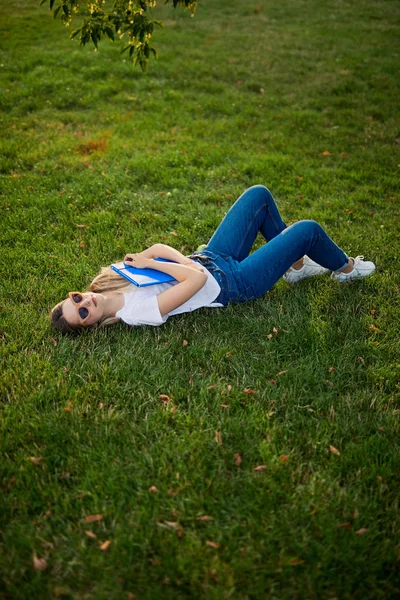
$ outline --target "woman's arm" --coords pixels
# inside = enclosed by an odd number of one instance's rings
[[[128,261],[133,267],[140,268],[152,268],[170,275],[180,283],[157,295],[157,299],[160,312],[162,316],[167,314],[187,301],[204,286],[207,280],[207,275],[203,272],[181,264],[155,261],[144,256],[142,252],[139,254],[127,254],[123,260]]]
[[[191,260],[183,255],[177,250],[165,244],[158,243],[153,245],[149,248],[140,253],[143,256],[150,259],[157,258],[161,258],[179,263],[180,264],[190,264]]]

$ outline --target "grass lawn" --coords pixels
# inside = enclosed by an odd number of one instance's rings
[[[0,87],[1,117],[0,207],[1,272],[0,301],[0,598],[5,600],[58,599],[132,600],[175,599],[378,600],[400,597],[400,498],[399,187],[400,156],[398,3],[393,0],[281,0],[201,0],[196,17],[168,6],[156,8],[166,27],[154,36],[160,56],[145,75],[119,54],[123,43],[101,42],[99,53],[69,41],[69,32],[36,0],[0,0]],[[269,186],[287,223],[302,219],[317,219],[349,255],[363,254],[378,265],[374,277],[342,287],[325,276],[290,286],[282,281],[257,302],[172,317],[162,328],[117,326],[71,339],[51,330],[48,310],[71,290],[83,290],[101,267],[161,240],[188,254],[208,239],[231,204],[248,186],[259,183]]]

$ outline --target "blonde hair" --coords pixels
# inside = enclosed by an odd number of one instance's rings
[[[100,293],[112,291],[121,291],[130,289],[133,285],[109,267],[103,267],[98,275],[93,279],[86,291],[90,291],[96,293]],[[84,328],[80,326],[76,327],[71,326],[64,317],[62,308],[65,300],[60,302],[52,309],[50,318],[53,326],[63,333],[78,333]],[[119,317],[107,317],[88,327],[93,328],[108,326],[120,321]]]

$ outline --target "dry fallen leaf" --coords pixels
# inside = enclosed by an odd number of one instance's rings
[[[208,515],[204,515],[196,518],[196,520],[204,522],[210,521],[214,520],[212,519],[214,518]]]
[[[279,456],[279,461],[283,463],[287,463],[289,460],[289,456],[285,454]]]
[[[75,224],[77,228],[84,229],[89,226],[85,224]]]
[[[277,373],[277,376],[280,376],[287,373],[289,371],[285,370],[283,371],[281,371]]]
[[[224,408],[228,408],[230,406],[227,404],[220,404],[220,407]]]
[[[164,520],[164,524],[168,526],[169,527],[176,529],[179,528],[179,522],[165,521]]]
[[[332,453],[336,455],[340,456],[340,451],[335,448],[334,446],[330,445],[329,448]]]
[[[255,466],[254,471],[256,471],[257,472],[266,470],[267,468],[267,466],[265,465],[260,465],[256,467]]]
[[[235,456],[235,466],[239,466],[242,462],[242,457],[239,455],[241,454],[235,453],[234,458]]]
[[[370,330],[376,333],[382,333],[382,330],[377,327],[373,324],[370,324],[369,327]]]
[[[335,367],[329,367],[328,370],[329,373],[336,373],[337,371]]]
[[[206,545],[213,548],[218,549],[220,548],[220,544],[216,542],[211,541],[207,540],[209,541],[206,541]]]
[[[357,508],[357,506],[354,510],[352,517],[353,521],[354,520],[357,518],[358,518],[359,514],[359,512]]]
[[[350,531],[352,530],[352,524],[349,522],[346,522],[339,524],[339,528],[346,529]]]
[[[103,519],[103,515],[101,514],[93,514],[95,515],[90,515],[84,518],[86,523],[91,523],[95,522],[100,521]]]
[[[215,431],[215,441],[216,441],[218,445],[222,445],[222,435],[220,431]]]
[[[188,340],[184,339],[182,343],[182,344],[184,347],[188,346],[189,343]]]
[[[112,540],[108,540],[106,541],[100,545],[100,550],[105,551],[106,551],[112,542],[110,541]]]
[[[43,558],[38,558],[35,553],[33,556],[33,565],[36,571],[44,571],[47,567],[48,566],[47,561]]]
[[[269,339],[272,339],[273,337],[273,335],[271,334],[267,334],[267,336],[265,336]]]
[[[362,528],[355,532],[356,535],[360,536],[366,533],[369,530],[366,528]]]
[[[304,560],[298,557],[294,557],[289,560],[289,564],[292,566],[296,566],[304,564],[305,562]]]
[[[49,339],[50,339],[54,346],[57,346],[57,342],[58,343],[55,339],[54,337],[50,337]]]
[[[67,405],[64,408],[64,412],[72,412],[73,410],[73,403],[72,401],[68,401]]]
[[[92,539],[96,539],[97,538],[96,534],[89,530],[84,530],[84,532],[88,537]]]
[[[43,461],[45,457],[44,456],[41,456],[37,457],[28,457],[28,460],[33,464],[37,466]]]
[[[324,156],[331,156],[331,153],[329,151],[325,151],[321,153],[323,157]]]
[[[213,389],[216,387],[216,384],[212,384],[207,387],[208,390]]]
[[[148,490],[149,492],[154,493],[158,493],[158,489],[157,487],[153,485],[154,486],[149,487]]]
[[[248,387],[247,386],[244,390],[244,393],[251,395],[249,394],[255,394],[257,393],[256,390],[252,389]]]
[[[170,398],[167,394],[164,394],[158,393],[159,398],[163,400],[164,404],[165,403],[169,402]]]

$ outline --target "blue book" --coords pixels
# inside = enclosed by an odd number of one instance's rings
[[[111,269],[123,277],[131,283],[139,287],[144,287],[161,283],[175,281],[175,278],[166,273],[149,268],[141,269],[133,267],[124,262],[111,264]],[[159,258],[155,258],[156,261],[165,262],[174,262]]]

